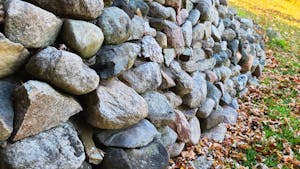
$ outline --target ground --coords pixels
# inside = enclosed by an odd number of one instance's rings
[[[251,18],[265,30],[272,28],[276,32],[280,33],[281,37],[266,37],[266,42],[267,64],[263,72],[263,76],[260,80],[261,86],[249,86],[249,91],[246,96],[239,98],[240,102],[239,116],[237,125],[232,126],[228,126],[227,136],[224,142],[219,143],[203,138],[199,145],[188,147],[183,156],[179,157],[175,160],[181,169],[188,168],[186,164],[198,155],[204,155],[208,153],[214,159],[213,168],[261,168],[296,169],[300,168],[300,0],[229,0],[229,4],[237,9],[238,15],[242,17]]]

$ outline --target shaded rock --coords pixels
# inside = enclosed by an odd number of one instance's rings
[[[207,21],[205,21],[204,24],[204,38],[207,39],[211,37],[212,31],[212,26],[211,22]]]
[[[38,53],[30,59],[26,66],[26,70],[35,77],[44,80],[57,87],[69,93],[76,95],[80,95],[88,93],[94,90],[98,85],[99,81],[99,77],[95,71],[84,64],[81,58],[77,55],[66,51],[58,50],[53,47],[47,47]]]
[[[212,1],[210,0],[198,0],[198,5],[197,3],[196,9],[198,9],[200,11],[201,15],[200,19],[203,21],[207,21],[210,20],[212,8],[213,8]]]
[[[71,116],[83,110],[78,102],[73,98],[69,96],[64,95],[54,90],[51,86],[46,83],[37,81],[30,80],[22,85],[15,89],[14,94],[14,109],[15,113],[14,122],[14,133],[12,139],[13,141],[17,141],[27,137],[32,136],[46,130],[59,125],[59,124],[68,120],[70,116]]]
[[[100,86],[94,91],[82,97],[82,102],[84,106],[84,114],[88,122],[95,127],[103,129],[118,129],[127,127],[137,123],[148,115],[148,109],[146,101],[132,89],[121,82],[115,79],[110,80],[101,82]]]
[[[206,118],[210,115],[213,110],[213,109],[216,105],[213,99],[209,98],[207,98],[199,108],[197,112],[197,117],[200,118]]]
[[[205,71],[206,75],[206,79],[208,82],[212,82],[213,83],[217,81],[218,79],[218,77],[216,73],[210,70],[206,70],[208,71]]]
[[[77,169],[92,169],[92,165],[85,161],[84,161],[80,167]]]
[[[181,28],[174,23],[166,20],[164,23],[164,27],[163,32],[167,35],[168,41],[168,45],[173,48],[180,48],[184,47],[185,43],[183,35]]]
[[[59,32],[62,25],[62,21],[53,14],[31,4],[23,1],[17,0],[10,0],[6,5],[6,11],[5,30],[5,34],[7,38],[14,42],[23,44],[27,48],[42,48],[52,44],[55,40]]]
[[[170,128],[170,127],[167,126],[165,127],[158,129],[161,135],[159,139],[164,146],[164,147],[168,148],[167,147],[175,143],[177,138],[177,135],[175,131]]]
[[[219,142],[223,142],[223,141],[225,138],[227,130],[227,128],[225,124],[226,123],[220,123],[220,124],[204,132],[202,136],[205,137],[207,137],[214,140]]]
[[[123,73],[120,78],[129,86],[133,88],[136,92],[141,93],[143,93],[148,90],[153,90],[157,88],[161,85],[162,81],[162,78],[159,65],[157,63],[153,62],[147,62],[133,69],[131,69]]]
[[[13,124],[14,112],[13,108],[11,95],[14,88],[14,85],[8,82],[4,81],[0,81],[0,142],[3,141],[7,140],[10,136],[13,130]]]
[[[128,149],[126,150],[114,148],[108,148],[106,151],[106,156],[104,157],[104,161],[100,164],[99,168],[104,169],[143,169],[147,168],[148,169],[163,169],[168,167],[169,163],[168,161],[169,159],[168,153],[162,144],[158,142],[153,142],[148,145],[148,146],[140,148],[141,149]]]
[[[173,87],[176,86],[175,81],[171,78],[173,77],[171,77],[166,73],[162,70],[161,69],[162,83],[160,87],[162,89],[168,89]]]
[[[170,6],[177,9],[181,8],[182,2],[182,0],[165,0],[165,5]]]
[[[120,8],[114,7],[107,7],[109,8],[104,8],[103,12],[97,20],[97,24],[102,30],[105,38],[104,41],[107,44],[119,44],[124,42],[128,40],[131,34],[131,28],[132,24],[131,20],[127,14],[122,10]]]
[[[207,84],[208,94],[207,92],[207,97],[213,99],[216,105],[218,105],[220,100],[222,96],[222,94],[220,90],[214,85],[213,84],[208,82]]]
[[[233,108],[229,106],[223,106],[224,122],[225,123],[232,124],[236,124],[238,116],[238,112]]]
[[[196,71],[200,71],[200,72],[208,70],[213,69],[216,64],[216,60],[213,56],[212,58],[206,59],[199,61],[194,61],[186,62],[181,64],[183,69],[188,72],[191,73]]]
[[[193,33],[192,37],[193,35],[192,43],[194,47],[196,46],[200,46],[201,48],[202,44],[201,46],[202,41],[204,38],[204,33],[205,29],[204,24],[200,23],[196,24],[193,28],[192,33],[193,31]]]
[[[176,121],[169,126],[178,134],[178,140],[186,143],[189,142],[189,141],[191,137],[191,129],[188,121],[185,116],[181,111],[177,110],[175,111],[176,117]]]
[[[163,63],[164,62],[164,58],[162,54],[162,50],[158,43],[156,41],[152,36],[144,36],[142,40],[142,54],[144,58],[148,58],[152,61],[159,63]]]
[[[165,96],[157,92],[151,91],[150,92],[146,92],[146,93],[142,95],[148,104],[148,107],[149,113],[147,118],[156,126],[158,127],[165,126],[175,121],[175,114],[171,104],[169,102]]]
[[[132,148],[139,148],[145,146],[151,142],[152,142],[155,137],[159,134],[154,125],[152,124],[147,120],[141,120],[140,122],[127,128],[119,130],[103,130],[97,133],[95,137],[96,141],[97,141],[102,144],[109,147]]]
[[[248,80],[248,76],[246,74],[242,74],[238,76],[237,79],[237,88],[240,92],[241,91],[245,88],[246,88],[246,87]]]
[[[0,169],[6,169],[10,168],[13,169],[35,169],[42,168],[49,169],[53,168],[70,169],[75,169],[79,168],[85,159],[84,148],[73,126],[67,123],[60,126],[38,134],[32,137],[26,138],[13,144],[8,144],[5,148],[1,150]]]
[[[129,43],[128,42],[118,45],[110,45],[102,47],[100,51],[98,51],[96,60],[96,64],[92,67],[95,69],[102,79],[107,79],[111,77],[116,76],[129,69],[133,66],[134,62],[141,50],[140,46],[134,43]]]
[[[176,143],[178,142],[175,143],[167,147],[167,150],[171,158],[175,157],[180,155],[180,154],[183,150],[185,146],[185,143],[183,142]]]
[[[64,21],[64,23],[62,31],[62,37],[67,46],[74,50],[75,51],[83,58],[89,58],[96,54],[97,52],[100,48],[101,47],[104,40],[104,36],[101,29],[93,24],[84,21],[72,20],[69,19]]]
[[[189,11],[186,9],[181,9],[180,11],[179,9],[177,16],[176,15],[176,20],[178,25],[182,25],[184,22],[185,24],[185,22],[189,15]]]
[[[193,36],[192,27],[192,23],[190,21],[186,21],[182,26],[183,37],[184,37],[185,42],[185,46],[189,47],[189,45],[190,47],[192,42]]]
[[[163,32],[158,31],[155,37],[155,38],[157,42],[160,46],[160,47],[164,49],[165,48],[167,48],[168,42],[167,43],[167,38],[166,34],[162,33]]]
[[[212,160],[208,160],[205,156],[201,156],[196,159],[197,160],[192,161],[192,166],[197,169],[211,169],[213,164],[213,161]]]
[[[103,0],[96,0],[98,1],[90,0],[83,0],[85,1],[79,0],[71,0],[73,1],[65,0],[54,1],[50,0],[27,0],[34,4],[38,6],[54,13],[62,17],[69,18],[79,19],[88,20],[96,19],[101,13],[104,7],[104,5]]]
[[[181,97],[178,96],[174,93],[170,91],[167,92],[163,94],[167,97],[167,98],[174,108],[175,108],[181,105],[183,101],[182,101]]]
[[[163,50],[165,62],[166,66],[170,66],[171,62],[175,59],[176,55],[176,53],[175,49],[171,48],[167,48],[169,49],[165,49]]]
[[[149,5],[149,16],[158,18],[165,19],[169,18],[170,14],[170,12],[168,8],[164,6],[159,3],[155,2],[150,2]]]
[[[120,8],[126,12],[131,19],[139,8],[143,16],[146,16],[148,14],[149,10],[149,6],[142,0],[131,0],[127,1],[121,0],[114,0],[113,4],[112,5]]]
[[[195,117],[198,110],[198,108],[190,108],[186,106],[182,105],[183,106],[178,107],[178,111],[179,110],[184,114],[188,121]]]
[[[11,41],[7,39],[0,33],[0,47],[1,45],[0,52],[0,78],[2,78],[4,77],[12,74],[19,69],[19,68],[25,61],[29,54],[29,53],[25,47],[24,49],[24,46],[18,43],[11,42]]]
[[[212,35],[212,39],[213,38],[215,42],[220,42],[221,40],[221,36],[218,29],[214,26],[213,25],[211,31]]]
[[[197,23],[200,18],[200,11],[196,9],[194,9],[190,11],[189,15],[188,20],[191,21],[191,22],[193,26],[197,24]]]
[[[192,118],[190,121],[189,119],[190,131],[191,131],[190,142],[194,145],[198,144],[200,140],[201,134],[200,122],[199,121],[197,117]]]
[[[222,35],[222,38],[227,41],[232,41],[236,36],[236,32],[233,30],[229,28],[230,29],[225,29],[225,30]]]
[[[132,25],[135,25],[131,27],[132,31],[131,30],[131,35],[130,40],[135,40],[142,39],[143,35],[146,34],[146,29],[145,25],[146,23],[146,19],[145,21],[142,17],[135,15],[134,16],[132,19]],[[121,1],[125,2],[123,0]]]
[[[212,112],[209,116],[210,117],[208,117],[204,119],[200,119],[201,129],[205,131],[210,129],[214,127],[223,122],[224,119],[223,110],[221,106],[216,106],[218,107],[214,110]]]

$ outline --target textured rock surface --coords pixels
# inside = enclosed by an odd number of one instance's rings
[[[60,16],[70,18],[87,20],[96,19],[101,13],[103,9],[104,5],[103,0],[71,0],[73,1],[65,0],[60,0],[56,1],[48,0],[27,0],[34,4],[52,12]]]
[[[191,130],[190,142],[194,145],[198,144],[200,140],[201,134],[200,122],[199,121],[197,117],[193,117],[190,121],[189,119],[190,132]]]
[[[159,139],[164,146],[165,147],[167,147],[175,143],[178,136],[177,135],[175,131],[170,128],[170,127],[167,126],[165,127],[158,129],[161,135]]]
[[[163,63],[164,62],[164,58],[162,54],[162,50],[158,43],[156,41],[152,36],[144,36],[142,40],[142,53],[143,57],[148,58],[152,61],[159,63]]]
[[[76,169],[80,167],[83,162],[85,158],[84,149],[82,143],[78,137],[76,132],[72,125],[66,123],[62,125],[47,131],[41,133],[32,137],[26,138],[22,140],[12,144],[8,144],[5,148],[0,150],[1,155],[0,162],[0,169],[6,169],[10,168],[15,169],[37,169],[41,168],[48,169],[58,168],[65,169]]]
[[[4,81],[0,81],[0,142],[5,140],[9,138],[13,130],[13,123],[14,113],[12,101],[11,101],[14,85],[8,82]]]
[[[27,82],[15,89],[14,94],[14,109],[15,113],[14,122],[14,128],[13,141],[17,141],[26,137],[34,135],[51,128],[57,126],[61,123],[67,121],[69,117],[81,111],[83,109],[78,102],[73,98],[69,96],[64,95],[54,90],[51,86],[44,82],[36,81],[31,80]]]
[[[169,126],[178,134],[178,140],[186,143],[189,142],[189,141],[191,137],[191,129],[188,121],[185,116],[181,111],[177,110],[175,111],[176,117],[176,121]]]
[[[17,0],[10,0],[7,4],[6,16],[5,25],[5,34],[7,38],[14,42],[23,44],[25,47],[32,48],[42,48],[52,44],[55,40],[59,32],[62,25],[62,21],[53,14],[31,4],[23,1]]]
[[[221,142],[225,139],[227,128],[225,123],[220,123],[220,124],[210,129],[203,133],[203,137],[207,137],[216,141]]]
[[[44,80],[57,87],[69,93],[76,95],[80,95],[88,93],[94,90],[98,85],[99,81],[99,77],[94,70],[90,69],[87,65],[84,64],[82,60],[78,55],[65,51],[58,50],[52,47],[48,47],[37,54],[30,59],[26,66],[26,70],[31,74],[39,79]]]
[[[94,91],[82,97],[82,100],[84,108],[84,114],[88,122],[95,127],[103,129],[117,129],[124,128],[137,123],[148,115],[148,109],[147,102],[139,95],[132,89],[127,86],[123,83],[115,79],[110,80],[101,82],[100,86]]]
[[[62,36],[64,40],[64,41],[68,46],[69,47],[75,51],[83,58],[89,58],[96,54],[97,52],[100,48],[104,40],[104,36],[101,29],[93,24],[84,21],[72,20],[69,19],[64,21],[64,23],[62,31]]]
[[[159,134],[155,127],[147,120],[141,120],[140,122],[127,128],[120,130],[103,130],[97,133],[95,137],[96,141],[97,141],[106,146],[112,147],[127,148],[139,148],[145,146],[151,142],[152,142],[155,137]]]
[[[8,39],[6,39],[0,32],[0,47],[1,45],[0,52],[0,78],[2,78],[4,77],[12,74],[20,68],[20,67],[25,61],[29,54],[28,50],[22,45],[21,44],[12,42]]]

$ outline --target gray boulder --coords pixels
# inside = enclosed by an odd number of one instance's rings
[[[131,20],[127,14],[124,11],[117,7],[108,7],[103,10],[103,12],[97,20],[97,25],[102,29],[105,39],[104,39],[106,44],[119,44],[124,42],[128,40],[131,34],[131,28],[132,24]]]
[[[159,129],[158,129],[161,135],[159,139],[164,146],[164,147],[168,148],[167,147],[175,143],[178,136],[177,136],[176,132],[169,127],[168,126],[164,126],[166,127],[163,127]]]
[[[151,142],[152,142],[155,137],[159,135],[159,134],[154,125],[152,124],[147,120],[143,119],[138,123],[127,128],[119,130],[103,130],[97,133],[95,137],[96,141],[97,141],[102,144],[109,147],[130,148],[139,148],[145,146]]]
[[[204,132],[202,136],[205,137],[206,137],[215,141],[219,142],[223,142],[225,138],[227,130],[226,124],[224,123],[220,123],[220,124]]]
[[[42,48],[52,44],[55,40],[59,32],[62,25],[62,21],[51,13],[24,1],[16,0],[11,0],[7,2],[6,6],[5,34],[7,38],[14,42],[23,44],[27,48]]]
[[[223,106],[224,122],[230,124],[234,124],[232,125],[236,124],[238,116],[238,112],[233,108],[229,106]]]
[[[159,63],[163,63],[164,62],[164,58],[162,53],[162,49],[153,37],[148,35],[149,36],[144,36],[142,40],[142,54],[144,58],[148,58],[152,61]]]
[[[201,105],[198,110],[196,115],[197,115],[198,118],[207,118],[213,110],[214,107],[216,106],[214,100],[210,98],[207,98]]]
[[[80,140],[77,135],[76,131],[73,126],[67,123],[60,126],[41,133],[32,137],[26,138],[22,140],[12,144],[8,144],[5,148],[0,150],[0,169],[42,169],[52,169],[56,168],[63,169],[76,169],[80,167],[83,162],[85,158],[84,148]]]
[[[78,102],[73,98],[69,96],[64,95],[58,92],[46,83],[37,81],[30,80],[22,85],[15,89],[14,94],[14,109],[15,113],[14,124],[14,133],[12,139],[13,141],[17,141],[27,137],[32,136],[46,130],[59,125],[60,123],[65,122],[73,115],[82,111],[82,108]]]
[[[92,92],[82,97],[82,101],[84,108],[84,115],[89,123],[95,127],[103,129],[118,129],[128,127],[132,125],[137,123],[148,115],[148,109],[147,102],[131,88],[127,86],[123,83],[116,79],[109,79],[111,80],[101,82],[100,86]]]
[[[214,110],[212,112],[209,117],[208,117],[204,119],[200,119],[201,129],[204,131],[208,130],[214,127],[223,122],[224,118],[223,112],[223,108],[220,106],[216,106],[218,107]]]
[[[96,89],[99,83],[99,77],[95,71],[84,64],[81,58],[77,55],[66,51],[58,50],[53,47],[47,47],[38,53],[30,59],[26,66],[26,70],[35,77],[44,80],[68,93],[76,95],[80,95],[88,93]]]

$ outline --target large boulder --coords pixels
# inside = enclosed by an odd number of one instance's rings
[[[62,31],[62,35],[63,39],[67,46],[74,50],[75,51],[83,58],[87,58],[87,59],[95,55],[102,45],[102,44],[104,40],[104,36],[101,29],[95,25],[91,23],[83,21],[69,19],[64,21],[64,23]]]
[[[101,13],[103,9],[104,5],[103,0],[71,0],[73,1],[67,0],[55,0],[57,1],[49,0],[28,0],[28,1],[49,11],[53,12],[53,13],[62,17],[69,18],[78,19],[89,20],[96,19]]]
[[[99,77],[95,71],[84,64],[81,58],[77,55],[66,51],[58,50],[53,47],[48,47],[41,51],[31,58],[29,62],[27,63],[26,68],[27,71],[34,76],[42,80],[44,80],[57,87],[69,93],[76,95],[80,95],[88,93],[96,89],[99,83]]]
[[[0,81],[0,142],[8,139],[10,136],[13,130],[13,121],[14,113],[11,95],[14,88],[14,85],[8,82],[2,81]]]
[[[124,11],[117,7],[108,7],[103,10],[103,12],[97,20],[97,25],[102,29],[105,39],[105,43],[108,44],[119,44],[124,42],[128,40],[131,34],[131,28],[132,24],[131,20],[127,14]]]
[[[122,74],[121,77],[122,80],[136,91],[139,93],[143,93],[148,90],[153,90],[157,88],[161,85],[162,81],[162,78],[159,65],[157,63],[153,62],[147,62],[135,68],[127,71]]]
[[[22,85],[15,89],[14,94],[14,109],[15,113],[14,124],[14,133],[12,137],[13,141],[17,141],[26,137],[31,136],[43,131],[59,125],[59,124],[68,120],[70,116],[71,116],[83,110],[78,102],[74,98],[62,94],[53,89],[51,86],[46,83],[37,81],[30,80]]]
[[[0,78],[10,75],[16,71],[17,71],[20,66],[25,62],[29,54],[28,50],[22,45],[18,43],[11,42],[11,41],[7,39],[0,33],[0,47],[1,45],[0,52]]]
[[[165,96],[159,93],[154,91],[150,91],[143,94],[143,97],[146,101],[148,105],[149,113],[148,118],[156,127],[166,126],[172,122],[176,121],[175,120],[175,114],[171,104],[169,102]]]
[[[32,137],[26,138],[22,140],[12,144],[8,144],[5,148],[0,150],[0,169],[41,169],[39,168],[48,169],[52,169],[56,168],[65,169],[75,169],[79,168],[85,159],[85,155],[83,146],[73,126],[68,123],[64,123],[63,125],[41,133]]]
[[[137,44],[128,42],[118,45],[109,45],[102,47],[100,51],[97,54],[96,60],[96,64],[93,67],[97,72],[100,76],[103,79],[112,78],[110,77],[116,76],[129,69],[133,66],[134,62],[141,50],[141,47]]]
[[[142,120],[138,123],[127,128],[119,130],[103,130],[97,133],[95,137],[96,141],[97,141],[102,144],[109,147],[130,148],[139,148],[148,145],[159,134],[154,125],[149,122],[150,121],[143,119],[145,120]]]
[[[137,123],[148,115],[148,109],[147,102],[131,88],[127,86],[123,83],[115,79],[110,80],[101,82],[100,86],[92,92],[82,97],[82,100],[84,108],[84,114],[88,122],[95,127],[103,129],[118,129],[128,127],[132,125]]]
[[[7,38],[14,42],[23,44],[26,48],[42,48],[52,44],[55,40],[59,32],[62,25],[62,21],[51,13],[24,1],[16,0],[11,0],[7,2],[6,6],[5,34]]]

